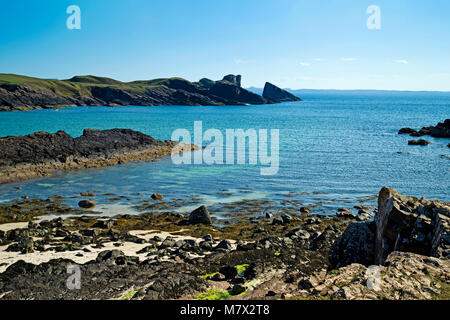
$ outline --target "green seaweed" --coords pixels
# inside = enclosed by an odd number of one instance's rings
[[[225,300],[231,297],[231,295],[227,290],[219,291],[214,289],[209,291],[208,292],[202,293],[195,297],[195,299],[200,300]]]
[[[213,272],[215,273],[205,274],[207,275],[202,275],[203,278],[206,279],[214,277],[218,272]]]
[[[130,291],[118,299],[121,300],[131,300],[138,291],[139,290],[132,290]]]

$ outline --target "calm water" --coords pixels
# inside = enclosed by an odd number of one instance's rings
[[[356,95],[340,94],[311,94],[303,96],[304,102],[261,106],[233,107],[101,107],[91,108],[85,107],[25,112],[0,112],[0,136],[28,134],[40,130],[51,132],[63,130],[74,136],[80,136],[84,128],[106,129],[111,128],[129,128],[143,132],[159,139],[170,139],[173,129],[184,128],[193,131],[194,121],[203,121],[203,129],[216,128],[225,133],[226,128],[235,129],[280,129],[280,169],[276,176],[260,176],[260,165],[188,165],[176,166],[168,158],[152,163],[139,162],[113,167],[59,173],[51,177],[36,179],[20,183],[0,186],[0,201],[5,202],[23,195],[45,197],[56,194],[70,197],[89,190],[97,190],[126,196],[132,199],[110,204],[105,200],[96,199],[104,213],[128,212],[127,206],[134,201],[147,198],[156,191],[169,197],[187,199],[194,195],[201,198],[203,203],[231,202],[243,199],[286,199],[286,193],[299,193],[294,196],[307,204],[317,198],[337,200],[338,205],[352,205],[359,199],[365,199],[374,204],[373,196],[383,186],[390,186],[406,194],[450,201],[450,159],[449,139],[425,138],[434,143],[426,147],[407,145],[408,136],[397,134],[398,129],[406,126],[414,128],[431,125],[450,117],[450,94],[413,93],[393,94]],[[217,193],[224,190],[232,192],[234,196],[222,196]],[[23,190],[15,189],[19,184]]]

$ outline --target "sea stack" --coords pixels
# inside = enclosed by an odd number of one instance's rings
[[[263,97],[269,101],[273,103],[277,103],[293,101],[302,101],[301,99],[295,96],[287,91],[276,86],[268,82],[266,82],[263,93]]]

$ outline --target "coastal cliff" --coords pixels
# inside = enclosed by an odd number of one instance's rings
[[[120,164],[132,161],[143,160],[152,160],[165,156],[170,155],[174,147],[178,146],[180,152],[194,150],[193,146],[180,144],[173,141],[160,141],[142,133],[128,129],[95,130],[85,129],[82,136],[75,138],[60,130],[56,133],[38,132],[25,136],[19,136],[0,138],[0,184],[49,175],[53,172],[60,170],[100,167]]]
[[[166,78],[150,80],[127,82],[123,82],[108,78],[92,76],[76,76],[70,79],[64,80],[41,79],[10,74],[0,74],[0,111],[20,111],[47,108],[54,108],[70,106],[122,106],[129,105],[146,106],[169,105],[208,106],[239,105],[255,105],[276,103],[288,101],[299,101],[300,99],[277,87],[270,85],[272,94],[267,94],[263,96],[253,93],[241,87],[241,76],[227,75],[222,80],[216,81],[204,78],[197,82],[191,82],[181,78]]]

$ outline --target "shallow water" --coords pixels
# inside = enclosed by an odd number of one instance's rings
[[[375,205],[374,196],[382,186],[389,186],[409,195],[450,201],[450,162],[443,155],[450,156],[449,139],[424,138],[434,143],[426,147],[406,145],[410,136],[397,134],[398,129],[406,126],[419,129],[423,126],[435,125],[450,116],[450,94],[414,93],[357,94],[307,94],[302,102],[260,106],[198,107],[165,106],[161,107],[83,107],[23,112],[0,112],[0,136],[28,134],[40,130],[51,132],[63,130],[74,136],[80,136],[84,128],[106,129],[111,128],[129,128],[140,131],[162,140],[170,139],[173,129],[184,128],[193,132],[194,121],[203,121],[203,131],[212,128],[220,129],[225,136],[225,129],[280,129],[280,169],[276,176],[260,176],[261,165],[174,165],[169,157],[156,162],[138,162],[112,167],[61,172],[49,177],[0,186],[0,201],[11,200],[23,195],[44,198],[55,194],[67,197],[66,202],[76,204],[79,192],[97,191],[98,209],[106,214],[129,213],[124,206],[149,198],[153,192],[159,192],[172,199],[190,199],[195,196],[203,203],[211,205],[249,199],[270,199],[275,200],[298,199],[307,204],[319,201],[330,201],[323,207],[351,206],[360,201]],[[111,193],[128,197],[111,203],[101,193]]]

